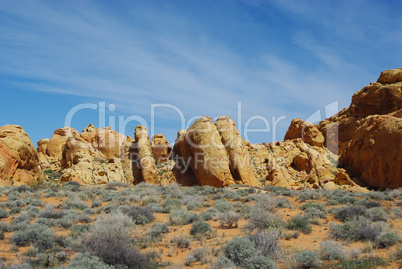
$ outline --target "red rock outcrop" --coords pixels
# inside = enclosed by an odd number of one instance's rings
[[[39,158],[36,150],[31,140],[25,131],[20,126],[14,125],[6,125],[1,127],[0,128],[0,185],[12,185],[31,184],[39,181],[42,176],[42,171],[39,164]]]
[[[321,122],[317,125],[318,129],[323,133],[326,138],[325,145],[332,151],[341,155],[346,148],[349,142],[352,138],[359,125],[359,120],[360,120],[370,115],[382,115],[391,113],[400,109],[402,109],[402,68],[383,71],[377,81],[365,87],[353,95],[351,104],[348,108],[343,110],[331,117]]]
[[[234,121],[230,117],[226,116],[222,116],[217,119],[215,123],[218,131],[221,136],[221,139],[226,149],[229,159],[229,166],[235,181],[239,181],[244,184],[257,187],[258,183],[253,173],[251,165],[250,157],[248,152],[247,143],[243,143],[243,140],[239,133]]]
[[[389,115],[375,115],[367,117],[361,121],[348,146],[340,158],[340,164],[360,178],[366,186],[382,189],[392,189],[402,187],[402,117],[401,119],[402,110]]]
[[[151,142],[152,151],[157,164],[160,164],[167,161],[169,158],[170,153],[172,149],[170,144],[166,139],[163,134],[157,134],[152,137]]]
[[[324,137],[322,134],[314,124],[304,121],[298,118],[297,119],[293,119],[286,133],[284,140],[289,140],[299,138],[301,138],[304,142],[313,146],[321,147],[324,143]]]

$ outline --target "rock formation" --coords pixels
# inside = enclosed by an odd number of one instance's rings
[[[0,185],[13,185],[30,184],[38,182],[42,176],[42,171],[40,167],[38,154],[31,140],[25,131],[20,126],[14,125],[7,125],[0,127]]]
[[[142,181],[149,183],[156,184],[158,183],[157,173],[150,140],[149,139],[148,131],[144,126],[140,125],[135,128],[135,153],[137,154],[134,159],[132,159],[133,163],[133,167],[134,165],[138,171],[134,177],[135,183],[138,183]]]
[[[381,189],[392,189],[402,187],[402,110],[400,110],[389,115],[373,115],[367,117],[361,121],[348,146],[340,158],[340,164],[362,180],[365,185]]]
[[[157,134],[152,137],[151,142],[152,152],[157,164],[160,164],[164,162],[168,161],[170,153],[172,149],[170,144],[166,139],[163,134]]]
[[[226,151],[229,157],[229,166],[233,176],[235,180],[242,182],[244,184],[257,187],[258,183],[254,175],[252,170],[250,158],[247,147],[239,133],[236,127],[235,123],[230,117],[226,116],[222,116],[217,119],[215,123],[217,127],[218,131],[221,136],[221,140],[226,149]]]
[[[298,119],[293,119],[286,133],[284,140],[288,140],[297,138],[301,138],[304,142],[313,146],[321,147],[324,143],[324,137],[322,134],[314,124],[304,121],[300,120],[302,119],[296,118]]]

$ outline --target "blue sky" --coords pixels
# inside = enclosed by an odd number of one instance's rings
[[[291,120],[297,117],[306,119],[319,110],[323,119],[334,111],[325,114],[324,107],[337,100],[340,109],[348,106],[353,93],[377,78],[382,70],[401,67],[402,53],[402,1],[300,1],[226,0],[118,1],[22,1],[0,0],[0,104],[1,114],[0,125],[17,124],[23,127],[35,143],[42,138],[50,138],[54,130],[64,126],[66,116],[73,107],[85,103],[98,104],[102,102],[115,105],[116,109],[112,112],[107,109],[106,125],[110,125],[118,117],[144,119],[151,129],[151,104],[169,104],[181,110],[187,124],[192,117],[207,115],[214,117],[227,114],[237,122],[243,135],[245,124],[249,119],[249,128],[263,128],[265,118],[271,131],[251,133],[246,137],[253,142],[268,142],[282,139]],[[177,131],[182,127],[178,113],[171,108],[155,108],[154,133],[163,133],[172,143],[175,139]],[[99,126],[98,111],[84,108],[73,117],[72,126],[80,131],[90,123]],[[131,136],[138,122],[133,121],[123,130],[115,126],[119,131]],[[274,136],[272,117],[278,118],[287,117],[280,121]],[[241,102],[241,122],[238,116],[238,102]]]

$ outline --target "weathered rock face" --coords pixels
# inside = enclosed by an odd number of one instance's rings
[[[372,83],[354,94],[352,100],[350,107],[341,111],[333,116],[319,123],[317,126],[326,138],[325,145],[333,152],[340,154],[344,151],[359,125],[359,121],[367,116],[376,114],[381,115],[389,114],[402,108],[402,68],[391,70],[387,70],[382,72],[376,83]]]
[[[137,155],[133,161],[133,166],[136,166],[140,173],[141,177],[136,176],[140,174],[137,172],[134,176],[135,183],[142,181],[154,184],[158,184],[158,180],[157,173],[150,140],[149,139],[148,130],[143,126],[141,125],[136,127],[135,132],[135,152]]]
[[[90,143],[93,148],[99,151],[103,154],[108,158],[121,157],[125,154],[123,144],[126,138],[125,136],[111,129],[111,127],[107,127],[99,129],[96,128],[91,124],[83,130],[81,134],[82,138],[89,143]]]
[[[236,127],[235,123],[230,117],[226,116],[222,116],[217,119],[215,123],[217,127],[219,133],[224,146],[229,157],[229,166],[232,173],[234,179],[241,182],[244,184],[257,187],[258,183],[253,173],[250,158],[247,147],[239,133]]]
[[[164,162],[168,161],[170,153],[172,149],[170,144],[166,139],[163,134],[157,134],[152,137],[151,142],[152,151],[157,164],[160,164]]]
[[[340,157],[340,164],[360,178],[368,186],[383,189],[392,188],[402,188],[402,117],[401,119],[402,109],[390,115],[375,115],[367,117],[361,121],[347,148]]]
[[[36,182],[42,178],[42,171],[39,164],[39,158],[36,150],[31,140],[25,131],[20,126],[14,125],[6,125],[1,127],[0,128],[0,185],[10,185],[14,184],[18,185],[25,184],[31,184]]]
[[[292,121],[286,133],[284,140],[288,140],[297,138],[301,138],[304,142],[313,146],[317,146],[319,147],[323,146],[324,142],[324,137],[322,134],[314,124],[304,121],[302,121],[302,120],[298,118],[293,120]]]
[[[266,173],[261,173],[260,176],[266,175],[266,179],[269,185],[295,189],[309,188],[330,190],[335,189],[345,189],[353,191],[367,191],[361,188],[349,178],[343,169],[337,168],[337,156],[326,148],[311,146],[298,138],[287,141],[267,144],[258,144],[252,145],[250,152],[256,166],[256,170],[260,172],[265,169]]]
[[[185,185],[191,185],[195,184],[202,185],[208,185],[218,187],[222,187],[237,183],[255,186],[259,185],[254,175],[248,151],[249,144],[243,141],[232,119],[226,116],[220,117],[214,124],[209,117],[205,116],[196,121],[187,131],[179,131],[172,153],[172,157],[176,162],[174,169],[176,180]]]

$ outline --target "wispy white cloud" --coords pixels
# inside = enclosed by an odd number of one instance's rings
[[[0,10],[0,60],[3,64],[0,68],[0,75],[14,77],[9,83],[24,89],[94,98],[116,104],[119,110],[126,115],[137,114],[148,118],[151,103],[169,103],[180,108],[188,118],[198,114],[215,116],[225,114],[236,116],[237,101],[243,102],[244,117],[255,115],[287,115],[289,121],[295,116],[305,117],[332,101],[339,100],[342,106],[348,105],[351,95],[361,83],[361,79],[372,75],[371,71],[366,71],[339,51],[336,44],[329,46],[327,40],[319,40],[313,30],[298,28],[291,33],[291,44],[285,44],[290,49],[305,51],[301,60],[269,49],[253,52],[243,53],[225,37],[210,34],[209,29],[214,27],[206,21],[201,23],[178,12],[174,15],[139,4],[128,5],[123,15],[95,2],[85,1],[56,3],[49,1],[3,1]],[[340,36],[365,40],[367,36],[364,26],[358,23],[352,14],[346,14],[347,20],[331,21],[330,12],[335,18],[342,13],[343,4],[333,11],[331,7],[321,12],[312,6],[292,1],[273,1],[268,4],[282,12],[287,12],[299,17],[301,21],[321,25]],[[168,121],[176,118],[173,111],[165,111],[158,116]],[[254,8],[267,2],[245,1]],[[161,128],[173,132],[168,125]],[[313,58],[307,63],[302,62],[308,57]],[[388,21],[377,15],[375,19]],[[287,126],[283,125],[281,130],[282,134]]]

